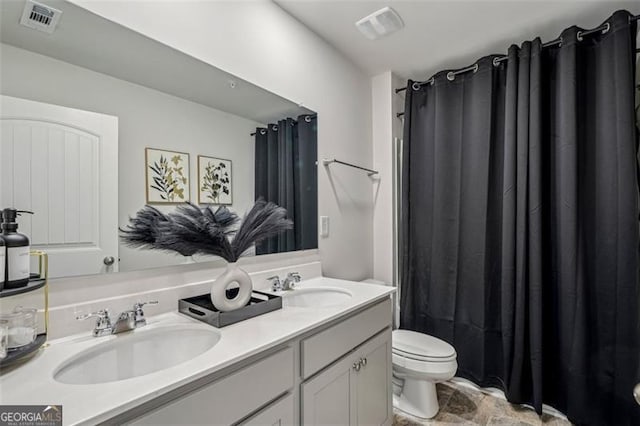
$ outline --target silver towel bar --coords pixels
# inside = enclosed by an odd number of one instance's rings
[[[378,171],[370,169],[356,165],[346,162],[338,160],[334,158],[335,159],[323,159],[322,162],[324,166],[327,166],[332,163],[336,163],[344,165],[358,169],[368,172],[369,177],[370,176],[375,175],[379,173]]]

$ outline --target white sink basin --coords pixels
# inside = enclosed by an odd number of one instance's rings
[[[350,292],[346,290],[337,288],[297,288],[282,294],[284,307],[328,307],[340,305],[348,301],[352,296]]]
[[[220,339],[220,334],[217,330],[185,325],[159,327],[147,330],[142,328],[130,333],[119,335],[115,338],[86,350],[65,361],[54,373],[54,379],[59,382],[67,384],[94,384],[118,381],[153,373],[188,361],[205,352],[217,344]]]

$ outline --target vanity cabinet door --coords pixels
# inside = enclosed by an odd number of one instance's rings
[[[352,357],[346,356],[331,367],[305,383],[301,385],[302,390],[301,423],[305,425],[346,425],[355,424],[355,394],[356,388],[353,384],[354,376],[354,366]]]
[[[392,418],[392,398],[391,345],[391,330],[388,329],[364,345],[357,353],[362,365],[356,376],[355,382],[357,399],[357,408],[356,413],[358,425],[376,425],[391,424]]]
[[[330,367],[302,385],[302,424],[307,425],[384,425],[391,424],[392,416],[391,351],[391,329],[387,328],[364,344],[347,355]]]

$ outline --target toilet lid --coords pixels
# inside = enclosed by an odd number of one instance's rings
[[[430,358],[450,358],[456,354],[455,349],[448,343],[435,337],[421,333],[407,330],[394,330],[392,333],[392,347],[394,351],[402,352],[407,354]]]

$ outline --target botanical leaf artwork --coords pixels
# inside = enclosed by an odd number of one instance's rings
[[[199,156],[199,202],[203,204],[231,204],[232,199],[231,194],[231,161],[208,157],[203,156]]]
[[[178,153],[174,153],[166,151],[147,149],[147,166],[148,170],[147,175],[147,202],[166,203],[173,203],[189,201],[189,175],[188,154]]]

